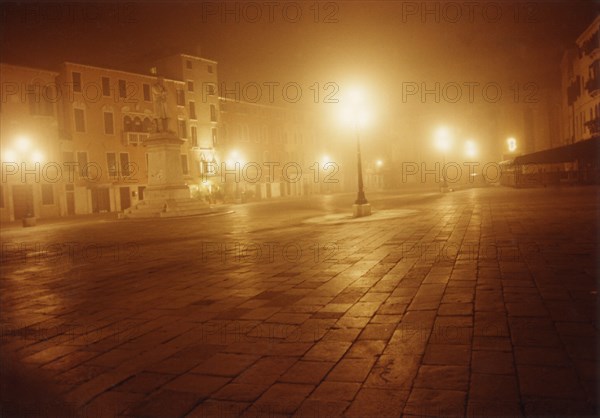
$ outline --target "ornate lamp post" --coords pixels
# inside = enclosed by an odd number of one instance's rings
[[[362,125],[366,122],[367,114],[361,106],[361,94],[357,91],[353,91],[349,98],[350,113],[354,126],[356,138],[357,156],[358,184],[358,190],[356,199],[353,206],[353,217],[359,217],[371,215],[371,208],[366,198],[364,191],[364,186],[362,172],[362,164],[360,140],[360,125]]]

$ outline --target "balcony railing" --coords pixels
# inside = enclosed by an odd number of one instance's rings
[[[600,133],[600,118],[596,118],[589,121],[585,122],[585,126],[589,129],[590,133],[593,135]]]
[[[144,132],[123,132],[123,141],[124,145],[129,146],[139,146],[143,145],[144,141],[148,138],[149,134]]]
[[[598,78],[590,78],[586,83],[585,87],[589,94],[593,97],[595,97],[600,91],[599,83],[600,81]]]

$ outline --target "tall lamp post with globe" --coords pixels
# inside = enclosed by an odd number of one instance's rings
[[[360,128],[365,125],[368,118],[368,114],[363,106],[362,94],[357,89],[351,92],[348,98],[348,104],[349,108],[345,111],[344,119],[348,122],[353,123],[356,137],[357,157],[358,183],[358,188],[357,197],[353,206],[353,217],[359,217],[367,216],[371,215],[371,207],[366,198],[364,191],[364,186],[362,172],[361,145],[360,142]]]

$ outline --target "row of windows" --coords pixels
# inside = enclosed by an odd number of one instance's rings
[[[139,117],[133,117],[126,115],[123,119],[123,132],[152,132],[154,127],[154,123],[148,116],[143,119]],[[86,132],[86,127],[85,110],[80,108],[74,108],[74,116],[75,132]],[[104,134],[113,135],[115,131],[114,116],[113,112],[103,111]],[[179,119],[178,122],[179,133],[182,138],[187,139],[187,134],[186,121]],[[216,121],[216,110],[212,104],[211,107],[211,121],[214,115],[214,121]],[[197,138],[196,128],[192,126],[192,139]],[[194,112],[192,119],[195,119],[195,106],[191,106],[190,110]],[[216,128],[212,129],[216,132]]]
[[[131,173],[128,153],[119,153],[119,159],[117,163],[117,153],[111,152],[106,154],[107,165],[109,176],[116,178],[120,176],[129,176]],[[41,184],[41,199],[43,205],[51,205],[55,204],[54,185],[50,184]],[[87,152],[77,152],[77,159],[80,167],[79,175],[87,178],[88,174],[83,166],[88,164]],[[184,175],[189,175],[189,169],[188,156],[182,153],[181,160],[182,171]],[[0,184],[0,208],[5,208],[4,191],[4,187]],[[199,166],[200,174],[205,173],[207,162],[201,161]],[[73,160],[72,153],[65,153],[65,161]],[[148,163],[146,153],[146,166]]]
[[[123,79],[119,79],[117,89],[119,98],[132,98],[137,91],[137,89],[134,84]],[[109,77],[101,76],[101,89],[103,97],[111,97],[113,94],[111,86],[111,81]],[[82,93],[83,89],[82,84],[82,73],[78,72],[72,72],[72,83],[74,92]],[[147,102],[152,102],[151,86],[147,83],[142,83],[142,92],[143,100]],[[182,89],[177,89],[176,94],[176,101],[178,106],[185,106],[185,91]],[[206,93],[210,96],[216,96],[216,85],[212,84],[206,84]],[[188,79],[187,84],[187,91],[194,92],[194,81]]]
[[[265,125],[258,127],[254,126],[250,128],[248,124],[231,124],[231,126],[224,124],[222,126],[222,139],[225,141],[239,141],[248,142],[252,139],[257,143],[261,142],[267,144],[273,139],[275,143],[288,143],[288,134],[281,128],[275,128],[271,130]],[[297,145],[306,143],[303,133],[294,133],[293,138],[293,143]],[[314,136],[313,139],[307,142],[314,144]]]
[[[135,92],[135,88],[131,88],[132,84],[123,79],[119,79],[117,89],[119,98],[131,98]],[[101,76],[101,91],[103,96],[108,97],[112,96],[111,81],[109,77]],[[80,93],[82,92],[82,74],[79,72],[72,72],[72,81],[73,91]],[[142,95],[144,101],[151,102],[152,98],[150,84],[146,83],[142,83]]]
[[[209,109],[210,113],[210,121],[212,122],[216,122],[218,121],[217,110],[215,105],[211,104],[210,105]],[[197,119],[196,109],[194,101],[190,101],[189,104],[189,118],[192,119]]]
[[[186,68],[189,69],[193,69],[193,61],[191,60],[186,60]],[[210,74],[212,74],[214,70],[212,65],[207,65],[207,72]]]
[[[216,94],[216,86],[213,84],[206,84],[202,83],[206,86],[206,94],[209,96],[215,96]],[[178,89],[177,88],[178,105],[182,105],[182,104],[185,100],[185,94],[184,90]],[[194,81],[188,79],[187,84],[187,91],[193,93],[195,88],[194,85]]]
[[[51,205],[55,204],[54,191],[54,186],[51,184],[41,184],[41,189],[42,205]],[[0,185],[0,208],[4,209],[5,207],[4,190],[4,186]]]
[[[130,163],[129,157],[129,153],[125,152],[115,153],[117,152],[106,152],[106,166],[108,170],[108,175],[113,178],[126,177],[135,174],[135,171],[139,171]],[[88,153],[84,151],[80,151],[76,153],[78,173],[80,177],[85,178],[89,176],[90,165],[88,165]],[[183,174],[188,175],[189,171],[188,156],[185,154],[181,154],[181,161]],[[73,162],[74,156],[72,152],[66,152],[62,154],[64,162]],[[148,154],[146,154],[146,169],[148,166]]]
[[[589,117],[586,117],[586,111],[581,111],[574,115],[574,126],[572,125],[568,126],[570,135],[573,135],[573,128],[577,129],[575,133],[577,135],[583,135],[588,128],[592,134],[591,129],[586,125],[600,118],[600,104],[597,104],[593,107],[589,107]]]
[[[183,139],[187,139],[187,125],[185,120],[178,120],[178,130],[179,136]],[[198,140],[197,127],[193,126],[190,128],[191,138],[191,147],[198,147],[199,145]],[[215,147],[218,142],[217,132],[218,132],[216,127],[211,128],[211,132],[212,146]]]

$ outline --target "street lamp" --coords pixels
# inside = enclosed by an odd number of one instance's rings
[[[31,140],[25,136],[21,136],[14,141],[12,148],[4,150],[2,157],[2,161],[8,163],[8,162],[15,163],[28,163],[26,162],[40,163],[44,161],[44,156],[42,152],[36,149],[32,150]]]
[[[515,138],[513,137],[509,137],[507,140],[507,144],[508,150],[510,153],[514,153],[516,151],[517,147],[517,142]]]
[[[359,217],[371,215],[371,209],[364,192],[364,188],[362,172],[361,150],[360,143],[360,127],[365,125],[369,116],[362,105],[363,99],[362,91],[354,90],[349,93],[348,100],[349,109],[346,113],[346,118],[350,118],[354,125],[355,132],[356,136],[357,156],[358,184],[358,190],[357,197],[353,206],[353,213],[354,217]]]
[[[477,154],[477,150],[475,142],[473,140],[469,140],[465,142],[465,153],[467,157],[472,158],[476,157]]]
[[[384,162],[380,159],[376,161],[376,179],[377,187],[379,188],[383,188],[383,183],[382,168],[384,164]]]
[[[444,174],[446,154],[450,147],[450,134],[447,128],[441,126],[436,132],[436,146],[441,153],[443,158],[442,173],[443,180],[442,187],[447,189],[447,183],[446,178]]]

